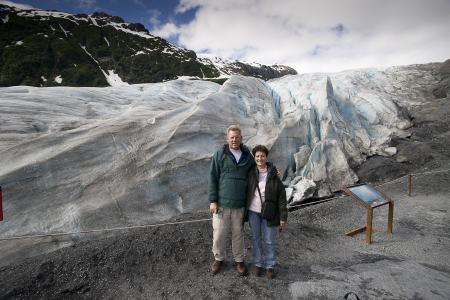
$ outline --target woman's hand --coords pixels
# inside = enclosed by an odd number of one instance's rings
[[[284,227],[285,226],[287,222],[285,221],[280,221],[280,227]]]

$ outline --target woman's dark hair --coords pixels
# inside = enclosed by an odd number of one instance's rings
[[[264,152],[268,157],[269,150],[263,145],[258,145],[254,147],[252,151],[253,156],[257,155],[256,154],[256,152]]]

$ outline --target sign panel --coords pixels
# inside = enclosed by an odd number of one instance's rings
[[[358,186],[350,187],[347,189],[350,191],[359,198],[372,208],[385,204],[389,202],[386,198],[381,195],[376,191],[367,185],[362,185]]]

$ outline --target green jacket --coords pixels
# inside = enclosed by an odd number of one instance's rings
[[[248,147],[241,143],[240,147],[245,156],[237,166],[236,162],[233,159],[228,144],[226,144],[213,155],[213,157],[210,168],[208,184],[208,199],[210,203],[217,202],[220,207],[223,207],[233,209],[241,208],[245,206],[247,187],[247,179],[249,170],[256,165]]]
[[[287,221],[287,206],[286,194],[284,186],[282,182],[277,175],[277,171],[273,164],[269,162],[266,162],[268,173],[265,190],[265,201],[269,201],[273,202],[277,204],[277,208],[274,219],[267,221],[268,227],[280,226],[280,221]],[[247,218],[247,212],[253,198],[254,193],[259,183],[258,174],[258,170],[257,166],[253,167],[248,174],[247,198],[245,208],[245,221]]]

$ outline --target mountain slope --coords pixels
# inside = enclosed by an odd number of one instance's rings
[[[294,69],[280,64],[276,64],[272,66],[266,66],[256,62],[251,63],[241,62],[237,60],[233,61],[229,60],[213,54],[197,54],[197,60],[202,63],[206,65],[213,65],[220,73],[222,77],[228,77],[231,75],[240,75],[256,77],[264,80],[278,78],[287,75],[296,75],[297,73]]]
[[[141,23],[131,24],[118,17],[114,17],[103,13],[95,13],[89,16],[82,14],[76,15],[54,11],[46,11],[34,9],[23,10],[0,4],[0,86],[28,85],[33,86],[101,86],[159,82],[174,79],[181,75],[202,78],[217,78],[224,73],[211,62],[198,59],[195,52],[178,47],[157,36],[150,34]],[[233,74],[258,77],[265,80],[289,74],[296,74],[296,70],[286,67],[275,68],[266,66],[254,67],[248,64],[239,63],[239,67],[228,73],[228,77]]]

